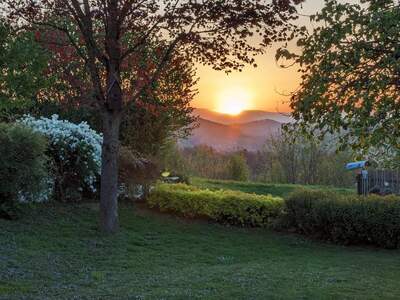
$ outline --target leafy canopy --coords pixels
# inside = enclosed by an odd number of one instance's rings
[[[298,64],[301,77],[301,86],[292,96],[290,105],[297,123],[305,133],[317,135],[321,137],[328,133],[339,133],[341,146],[349,145],[357,149],[367,149],[373,146],[391,151],[400,149],[400,78],[400,5],[398,1],[382,0],[364,0],[359,4],[341,3],[335,0],[327,0],[322,11],[311,17],[315,24],[314,30],[310,33],[303,29],[298,36],[298,44],[302,49],[302,53],[298,55],[281,48],[277,55],[278,58],[286,57]]]
[[[37,28],[42,32],[50,29],[58,33],[51,42],[56,47],[70,47],[81,59],[87,70],[92,86],[92,91],[99,107],[111,110],[118,109],[120,103],[108,103],[109,89],[115,80],[119,81],[127,100],[136,100],[143,90],[153,83],[157,81],[164,66],[170,59],[172,54],[177,52],[189,61],[211,65],[215,69],[228,71],[240,69],[246,64],[254,64],[254,55],[263,53],[266,47],[274,41],[283,41],[288,38],[290,22],[297,17],[295,6],[303,0],[279,0],[269,1],[237,0],[221,1],[131,0],[112,0],[108,1],[96,0],[72,0],[68,1],[50,0],[33,1],[29,0],[0,0],[0,4],[11,23],[16,27],[22,24]],[[161,58],[148,78],[137,78],[142,81],[141,86],[133,95],[125,91],[129,83],[118,77],[124,66],[141,54],[144,47],[153,41],[160,39],[165,40],[165,44],[160,50]],[[106,81],[101,77],[107,76]],[[70,51],[64,55],[71,55]]]
[[[36,43],[33,33],[26,30],[15,31],[0,18],[0,121],[10,121],[15,119],[16,115],[23,114],[24,110],[31,107],[37,95],[50,86],[52,81],[52,76],[44,76],[45,70],[47,66],[48,53]]]

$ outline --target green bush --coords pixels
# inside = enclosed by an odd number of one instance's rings
[[[286,219],[287,225],[292,227],[301,233],[314,236],[318,238],[344,244],[371,244],[387,248],[398,248],[400,245],[400,197],[394,196],[389,196],[385,197],[374,195],[363,197],[355,195],[341,195],[333,192],[304,190],[300,190],[292,193],[285,201]]]
[[[195,187],[183,184],[161,184],[152,190],[150,197],[147,200],[150,207],[155,207],[163,211],[173,212],[186,217],[205,217],[220,223],[244,226],[261,227],[265,227],[272,224],[281,215],[283,207],[283,199],[275,197],[263,195],[247,194],[242,192],[222,190],[218,191],[202,190]]]
[[[48,178],[46,164],[47,160],[45,154],[47,144],[45,139],[41,134],[35,133],[30,129],[19,125],[0,123],[0,217],[10,219],[17,216],[18,207],[20,202],[39,201],[43,201],[48,195],[44,194]]]

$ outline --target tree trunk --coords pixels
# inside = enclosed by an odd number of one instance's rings
[[[108,233],[114,233],[119,230],[118,213],[118,164],[119,142],[119,134],[121,119],[120,113],[109,111],[105,111],[103,118],[103,135],[102,158],[101,181],[100,206],[100,227],[103,232]]]

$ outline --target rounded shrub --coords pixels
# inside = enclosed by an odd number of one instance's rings
[[[26,202],[39,202],[48,200],[50,194],[49,189],[49,179],[47,171],[47,158],[45,154],[47,143],[46,138],[40,134],[35,132],[31,129],[18,124],[10,124],[0,123],[0,217],[5,218],[15,218],[17,215],[19,203]]]
[[[53,115],[51,119],[43,117],[37,119],[31,116],[25,116],[19,122],[46,136],[49,142],[47,152],[52,161],[55,185],[55,193],[56,199],[66,202],[81,200],[85,195],[92,197],[97,190],[97,186],[101,168],[101,154],[102,136],[90,128],[88,124],[84,122],[76,124],[60,119],[57,115]]]

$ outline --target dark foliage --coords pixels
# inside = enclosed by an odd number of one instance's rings
[[[46,139],[42,136],[27,128],[17,125],[13,125],[0,123],[0,218],[7,218],[11,219],[17,217],[19,202],[27,202],[39,200],[40,194],[43,190],[47,176],[47,171],[46,167],[47,159],[45,155],[46,145]]]
[[[366,197],[347,195],[342,195],[332,192],[305,190],[300,190],[293,193],[285,200],[286,210],[286,220],[289,226],[293,227],[300,233],[313,236],[318,238],[348,245],[351,244],[370,244],[388,248],[398,248],[400,245],[400,197],[394,196],[383,197],[374,195]]]

